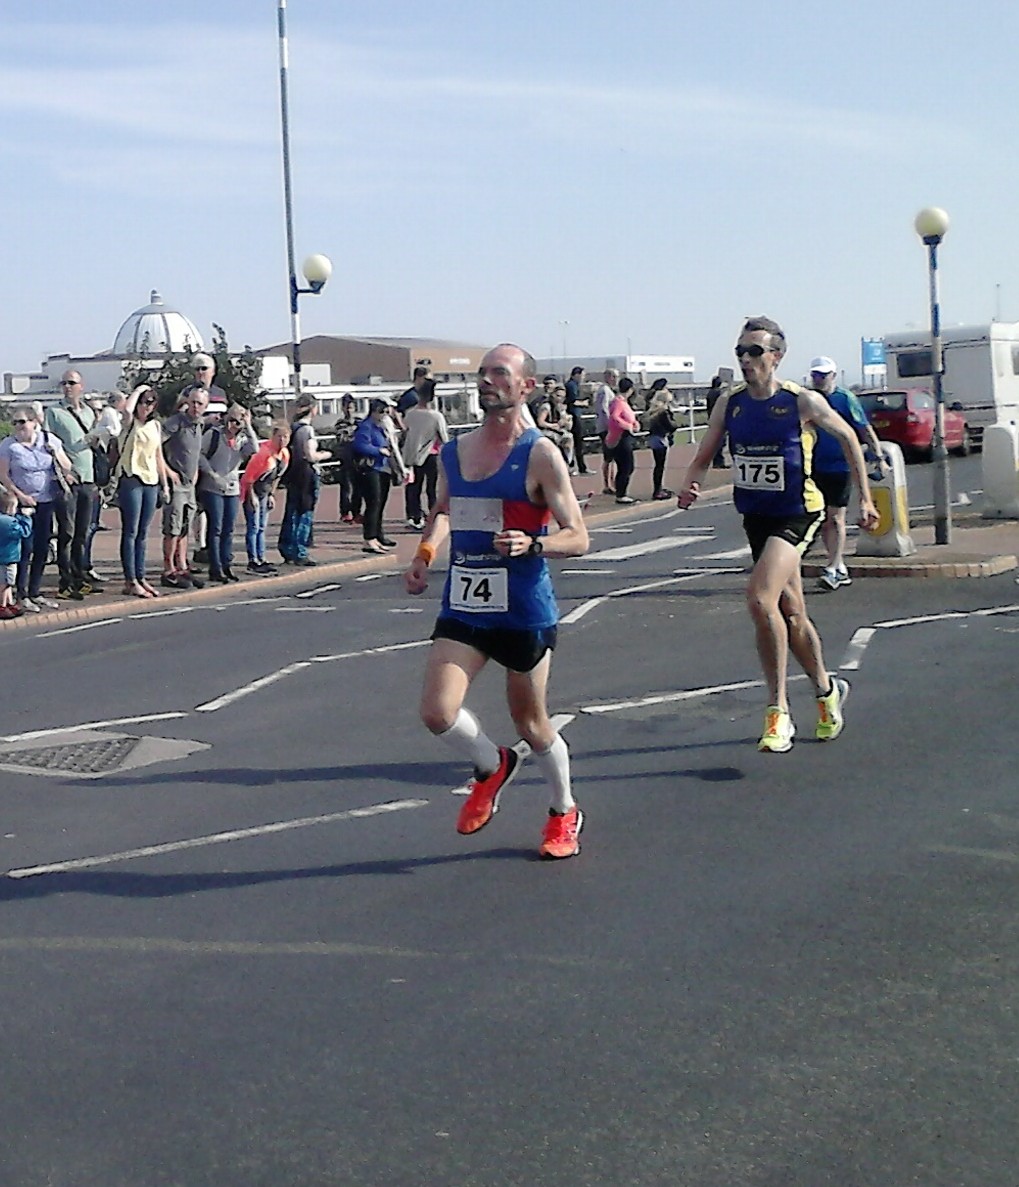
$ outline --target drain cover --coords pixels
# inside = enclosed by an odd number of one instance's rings
[[[197,751],[207,749],[209,744],[179,739],[169,739],[90,730],[70,731],[57,742],[52,738],[27,740],[18,745],[0,747],[0,769],[45,775],[85,779],[92,779],[160,762],[182,759]]]
[[[13,760],[18,766],[27,767],[61,773],[88,774],[100,774],[110,772],[121,767],[138,745],[141,739],[133,737],[113,737],[94,741],[49,746],[0,755],[0,762],[4,759]]]

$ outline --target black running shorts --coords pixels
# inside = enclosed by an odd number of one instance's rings
[[[816,472],[812,474],[813,481],[824,496],[826,507],[844,508],[848,506],[852,490],[852,481],[849,471],[840,472]]]
[[[823,517],[822,511],[801,516],[779,517],[749,514],[743,516],[744,530],[751,548],[752,557],[756,564],[769,538],[778,537],[794,546],[801,557],[815,536]]]
[[[453,618],[441,617],[437,620],[431,639],[449,639],[466,645],[509,670],[525,673],[534,669],[548,651],[555,650],[558,629],[554,626],[534,631],[510,629],[474,627]]]

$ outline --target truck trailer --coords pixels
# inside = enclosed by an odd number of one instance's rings
[[[997,422],[1019,424],[1019,323],[994,322],[983,325],[953,327],[942,329],[943,365],[943,392],[946,406],[958,406],[967,419],[973,444],[979,446],[986,427]],[[934,388],[930,330],[897,333],[884,337],[888,388]]]

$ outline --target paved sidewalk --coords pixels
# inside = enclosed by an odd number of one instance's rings
[[[403,489],[392,490],[387,507],[384,532],[398,544],[387,556],[362,553],[361,526],[339,523],[337,486],[324,486],[316,514],[314,568],[281,567],[277,577],[259,577],[245,573],[243,518],[239,521],[235,539],[235,570],[241,581],[228,587],[217,583],[199,591],[161,590],[161,598],[148,600],[123,596],[119,554],[119,515],[115,508],[106,509],[102,520],[109,530],[97,533],[93,549],[94,566],[107,580],[106,591],[79,602],[61,603],[61,610],[32,614],[0,623],[0,632],[33,626],[83,623],[115,613],[154,612],[184,603],[224,601],[257,595],[270,585],[274,590],[310,587],[317,582],[335,582],[367,572],[398,571],[409,565],[421,534],[406,526]],[[932,525],[921,521],[910,529],[918,551],[910,557],[848,557],[854,577],[984,577],[1019,568],[1019,522],[981,520],[978,507],[955,513],[951,546],[934,545]],[[639,450],[630,492],[640,502],[619,507],[612,495],[602,493],[600,459],[591,458],[592,474],[573,478],[574,489],[585,506],[589,525],[652,513],[675,506],[674,501],[651,501],[652,458],[649,450]],[[670,450],[665,485],[677,491],[694,447],[680,444]],[[732,497],[728,470],[708,470],[702,500],[728,500]],[[158,585],[162,549],[158,512],[148,537],[148,573],[153,585]],[[275,546],[283,502],[280,498],[268,532],[270,561],[279,559]],[[804,560],[804,575],[819,576],[824,564],[812,555]],[[43,593],[55,596],[56,566],[47,569]]]

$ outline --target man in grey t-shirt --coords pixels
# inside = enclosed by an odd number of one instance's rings
[[[171,497],[163,512],[163,569],[161,585],[171,588],[200,588],[204,583],[189,570],[187,552],[190,524],[197,508],[196,487],[204,426],[203,418],[209,401],[209,392],[204,386],[196,385],[186,390],[183,407],[179,411],[167,418],[162,427],[163,451],[171,486]]]

